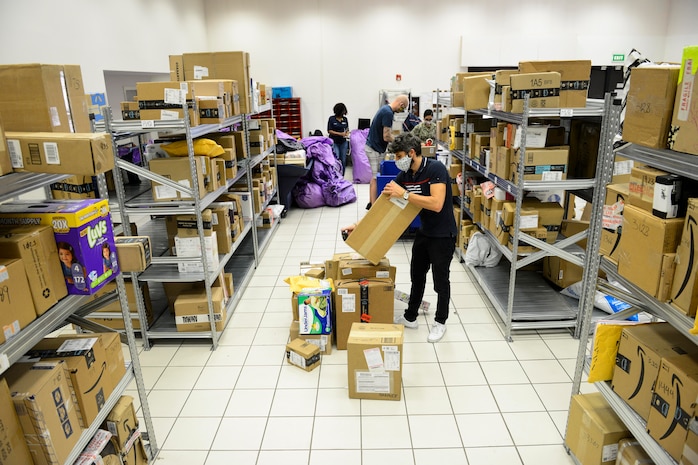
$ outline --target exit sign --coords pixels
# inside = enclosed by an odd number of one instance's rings
[[[625,55],[623,54],[613,54],[612,57],[612,61],[615,62],[623,62],[625,59]]]

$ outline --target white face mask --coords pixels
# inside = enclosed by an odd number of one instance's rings
[[[404,172],[407,172],[410,168],[412,160],[409,156],[405,155],[400,159],[395,161],[395,164],[397,168]]]

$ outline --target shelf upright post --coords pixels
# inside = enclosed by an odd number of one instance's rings
[[[194,156],[193,137],[191,131],[191,122],[189,116],[189,106],[186,100],[186,92],[182,91],[182,102],[183,114],[185,125],[185,130],[192,183],[192,196],[196,218],[198,236],[200,241],[203,276],[208,309],[209,322],[211,328],[212,350],[217,350],[219,336],[216,330],[216,324],[211,289],[214,279],[209,268],[209,258],[206,251],[206,237],[204,232],[200,198],[199,195],[200,189],[197,171],[196,161]]]
[[[250,114],[244,114],[242,120],[242,129],[244,136],[244,143],[245,143],[248,156],[244,161],[246,173],[247,187],[251,198],[253,193],[251,157],[249,127],[250,126],[249,122]],[[259,252],[258,233],[256,225],[256,217],[257,213],[254,210],[254,201],[251,202],[253,211],[252,212],[252,222],[251,226],[253,249],[255,265],[255,270],[259,265]]]
[[[134,377],[141,406],[141,410],[146,429],[144,438],[148,440],[150,455],[149,460],[153,460],[158,454],[158,449],[153,425],[137,347],[136,346],[135,334],[131,318],[123,274],[119,273],[115,279],[124,323],[124,327],[131,360],[131,366],[134,372]],[[125,194],[120,169],[115,163],[113,174],[122,217],[122,222],[124,229],[124,234],[130,235],[130,224],[124,208]],[[112,135],[111,126],[112,117],[111,108],[103,108],[102,113],[104,117],[107,133]],[[141,322],[141,332],[145,341],[147,340],[145,327],[147,320],[142,310],[144,305],[138,305],[139,315]],[[108,199],[105,177],[102,173],[98,178],[98,187],[100,196],[104,195]],[[137,287],[138,282],[135,273],[130,273],[136,296],[140,296]],[[112,143],[115,161],[118,157],[118,150],[115,143]]]
[[[112,146],[115,165],[112,171],[122,225],[124,235],[129,237],[132,233],[130,219],[126,211],[125,203],[126,197],[121,170],[116,162],[119,159],[118,154],[118,148],[112,135],[113,142]],[[142,343],[145,350],[150,350],[150,341],[148,335],[148,320],[145,310],[145,306],[136,273],[131,273],[131,281],[133,285],[140,328]],[[105,130],[107,134],[114,134],[112,127],[113,120],[111,107],[106,107],[102,110],[105,126]],[[100,196],[108,197],[105,175],[98,176],[98,189]],[[133,326],[128,314],[129,325]],[[124,294],[120,291],[120,295]]]
[[[514,340],[512,338],[513,312],[517,269],[518,251],[518,247],[520,232],[520,217],[524,193],[524,162],[526,154],[526,143],[529,114],[529,95],[527,92],[524,97],[524,105],[521,122],[521,134],[519,162],[517,169],[517,185],[516,205],[514,219],[514,225],[511,260],[510,267],[510,277],[508,285],[508,290],[505,339],[510,342]]]
[[[572,391],[572,395],[579,393],[591,323],[591,316],[594,305],[594,301],[598,271],[600,266],[600,258],[599,251],[605,195],[605,186],[611,181],[614,164],[613,139],[619,125],[620,111],[620,105],[611,94],[606,94],[604,105],[604,113],[598,155],[592,208],[582,281],[583,287],[580,298],[578,320],[575,336],[579,338],[579,345]]]

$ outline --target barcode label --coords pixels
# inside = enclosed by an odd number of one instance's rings
[[[60,165],[60,159],[58,147],[57,143],[53,142],[44,142],[44,151],[47,164]]]
[[[23,160],[22,157],[22,153],[20,144],[18,140],[13,140],[7,139],[7,145],[8,145],[11,162],[13,168],[24,168]]]

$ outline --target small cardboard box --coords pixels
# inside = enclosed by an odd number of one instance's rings
[[[149,236],[121,236],[115,238],[115,243],[119,265],[122,272],[142,272],[150,265],[152,257],[151,245]]]
[[[315,368],[320,365],[321,361],[320,348],[315,344],[299,338],[293,340],[286,345],[286,358],[288,363],[299,367],[307,371],[311,371]]]
[[[122,454],[124,465],[148,465],[148,458],[138,428],[138,421],[133,404],[133,397],[126,395],[122,395],[107,417],[102,427],[110,432],[112,435],[111,443],[115,446],[116,451]]]
[[[512,106],[511,112],[516,113],[523,113],[524,95],[529,93],[529,108],[560,108],[560,94],[561,80],[560,73],[556,72],[543,72],[541,73],[531,73],[513,74],[510,76],[511,84]]]
[[[232,249],[231,221],[230,216],[231,209],[227,206],[216,207],[211,207],[212,216],[211,221],[213,229],[216,233],[219,254],[228,254]]]
[[[149,161],[150,170],[188,188],[193,189],[190,164],[188,157],[180,157],[176,158],[157,158]],[[156,201],[165,201],[191,199],[189,195],[167,186],[151,181],[152,186],[153,198]],[[195,160],[197,179],[199,190],[199,198],[203,198],[207,194],[204,178],[204,162],[202,157],[195,156]]]
[[[178,215],[176,218],[176,226],[177,228],[176,235],[182,238],[194,237],[198,238],[197,215]],[[210,236],[213,230],[212,225],[212,213],[210,209],[206,209],[201,212],[203,230],[204,236]]]
[[[615,465],[618,452],[618,442],[622,439],[632,437],[622,421],[615,413],[600,393],[574,395],[572,399],[568,416],[567,428],[565,436],[565,443],[581,465]]]
[[[582,280],[583,268],[565,260],[559,257],[547,256],[543,260],[543,275],[547,280],[560,287],[565,288]]]
[[[673,110],[679,72],[679,66],[657,66],[647,67],[643,66],[631,69],[630,87],[627,96],[626,112],[624,117],[622,138],[626,141],[653,148],[662,149],[666,148]]]
[[[675,252],[680,240],[681,232],[684,222],[684,218],[662,219],[631,205],[625,205],[623,216],[623,231],[620,242],[618,256],[618,270],[619,274],[635,284],[650,295],[656,297],[658,293],[662,269],[660,265],[665,254]]]
[[[668,454],[678,461],[681,457],[688,434],[688,424],[695,414],[698,395],[698,359],[693,355],[689,354],[662,358],[656,382],[652,396],[651,406],[647,423],[647,431]]]
[[[190,289],[182,292],[177,296],[174,303],[175,319],[177,331],[184,332],[198,331],[207,332],[211,332],[208,303],[205,289]],[[226,309],[224,303],[224,295],[222,287],[211,287],[211,293],[216,331],[222,331],[225,326],[226,320]]]
[[[18,201],[0,206],[0,224],[24,224],[52,226],[62,270],[69,294],[82,295],[90,295],[96,292],[120,272],[117,260],[112,224],[107,199],[93,200],[49,200],[39,203],[32,201]]]
[[[666,175],[670,173],[647,166],[636,166],[632,168],[629,183],[629,196],[627,200],[629,204],[642,209],[652,214],[654,197],[655,185],[658,177]]]
[[[64,366],[70,378],[79,407],[81,426],[88,427],[94,420],[117,385],[122,379],[125,374],[125,365],[119,335],[115,333],[106,333],[100,334],[70,335],[44,339],[38,343],[27,353],[28,357],[45,361],[52,361],[61,360],[65,362]]]
[[[694,316],[698,302],[698,279],[696,279],[698,264],[695,255],[695,245],[693,244],[695,233],[698,233],[698,198],[692,198],[688,200],[688,206],[685,220],[681,234],[681,241],[677,249],[676,262],[670,297],[673,306],[679,309],[684,313],[690,316]]]
[[[543,241],[547,241],[547,231],[544,227],[539,227],[534,229],[528,230],[521,230],[521,234],[527,234],[535,238]],[[527,243],[520,239],[519,238],[517,253],[520,254],[532,253],[536,252],[538,248]],[[514,236],[510,234],[508,240],[507,247],[513,251],[514,240]]]
[[[0,432],[0,452],[2,455],[3,464],[12,465],[28,465],[32,464],[32,459],[24,437],[24,433],[20,424],[12,399],[7,382],[4,378],[0,378],[0,425],[2,425]]]
[[[698,118],[698,99],[694,82],[696,73],[698,69],[696,65],[698,61],[698,45],[684,47],[674,105],[670,133],[668,139],[668,148],[681,152],[698,155],[698,127],[695,123]]]
[[[349,397],[357,399],[392,400],[399,401],[401,397],[401,385],[404,329],[402,325],[389,324],[361,323],[354,323],[349,334],[347,360],[349,393]]]
[[[333,309],[332,308],[332,291],[328,288],[320,288],[316,289],[305,289],[298,294],[294,294],[294,297],[297,301],[299,328],[300,334],[329,334],[332,330]]]
[[[373,205],[346,240],[346,244],[362,255],[372,263],[377,265],[421,210],[421,208],[402,199],[396,198],[381,194]]]
[[[618,445],[618,450],[617,465],[649,465],[654,463],[649,455],[645,451],[642,445],[634,439],[622,439]]]
[[[299,322],[294,320],[291,324],[289,330],[289,340],[293,340],[299,338],[305,341],[318,346],[322,355],[330,355],[332,352],[332,333],[326,334],[308,334],[300,335],[299,330],[300,326]]]
[[[50,184],[52,198],[57,199],[76,199],[97,198],[97,189],[92,176],[70,176],[61,182]]]
[[[569,152],[569,147],[565,146],[559,147],[535,148],[526,148],[525,152],[524,167],[524,180],[563,180],[567,179],[567,172]],[[517,150],[512,158],[512,178],[516,183],[518,179],[518,164],[521,160],[521,155],[520,150]]]
[[[21,258],[25,269],[37,317],[40,316],[68,294],[61,267],[52,227],[47,226],[12,226],[0,228],[0,256],[10,258]]]
[[[560,72],[560,100],[559,107],[563,108],[586,107],[587,94],[591,75],[591,60],[557,60],[555,61],[535,61],[519,62],[519,72],[524,73],[555,72]]]
[[[644,420],[648,419],[650,410],[653,390],[662,358],[672,356],[698,352],[695,345],[678,331],[666,323],[652,323],[625,327],[622,332],[618,348],[611,386],[615,393],[639,414]]]
[[[394,316],[394,284],[391,279],[377,278],[340,281],[335,282],[336,288],[335,302],[336,306],[335,319],[335,338],[338,350],[343,350],[347,348],[347,342],[352,325],[356,322],[373,323],[392,323]]]
[[[36,318],[32,297],[22,259],[10,259],[0,258],[0,284],[2,291],[0,301],[0,329],[0,345],[17,334]]]
[[[1,119],[0,120],[0,175],[11,173],[13,171],[11,161],[10,159],[3,127]]]
[[[43,132],[29,133],[8,131],[6,135],[12,167],[16,171],[80,175],[91,176],[106,172],[114,168],[114,158],[111,137],[103,133],[59,133]]]
[[[388,278],[395,282],[396,271],[396,267],[390,265],[388,258],[382,258],[378,264],[373,264],[365,259],[351,259],[341,258],[338,264],[338,275],[331,277],[336,280],[342,280],[366,278]]]
[[[64,361],[53,361],[55,362],[16,363],[3,374],[8,383],[17,414],[24,433],[24,438],[31,454],[34,465],[63,465],[82,434],[78,416],[78,407],[72,397]],[[42,418],[42,422],[37,422],[35,418]]]

